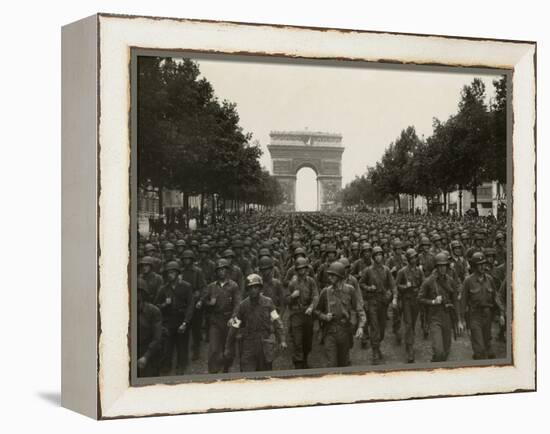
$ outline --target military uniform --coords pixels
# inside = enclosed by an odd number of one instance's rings
[[[138,377],[151,377],[159,375],[159,358],[162,346],[162,315],[159,309],[149,302],[143,302],[138,313],[138,321],[137,338],[138,342],[137,349],[139,358],[145,357],[148,360],[146,366],[142,369],[138,369]]]
[[[335,286],[331,285],[323,289],[320,294],[316,312],[323,324],[323,337],[325,350],[329,367],[344,367],[350,364],[349,353],[350,355],[350,341],[349,337],[352,327],[352,316],[357,315],[358,319],[358,327],[363,327],[366,321],[364,312],[360,305],[355,289],[350,285],[343,282],[338,282]],[[331,321],[326,321],[326,316],[329,312],[333,315]]]
[[[225,345],[229,329],[228,321],[237,315],[238,310],[241,300],[241,291],[237,284],[233,281],[228,279],[224,281],[214,281],[208,285],[202,300],[208,316],[208,338],[209,342],[208,353],[208,373],[228,372],[233,360],[232,357],[226,359],[224,356]]]
[[[293,352],[292,359],[295,366],[298,369],[307,367],[307,358],[312,348],[313,332],[313,311],[316,307],[319,297],[317,286],[314,279],[307,275],[302,277],[297,275],[292,278],[289,284],[287,295],[287,302],[289,313],[289,332],[290,338],[293,344]],[[291,294],[296,290],[300,291],[298,297],[291,297]],[[309,315],[305,313],[308,308],[312,311]]]
[[[458,287],[456,281],[447,274],[440,275],[436,273],[432,273],[424,282],[421,286],[418,296],[419,302],[426,306],[426,312],[433,352],[432,361],[438,362],[447,360],[450,352],[454,318],[458,316],[458,311],[457,307],[458,301]],[[435,299],[439,296],[443,297],[441,304],[434,304]]]
[[[504,307],[497,296],[497,288],[493,279],[488,273],[474,273],[467,277],[464,283],[462,298],[462,305],[464,310],[469,312],[470,324],[470,337],[473,353],[473,359],[479,359],[494,358],[494,354],[491,343],[492,339],[492,329],[493,310],[496,306],[500,314],[504,314]]]
[[[190,266],[182,268],[180,275],[182,279],[190,284],[192,288],[194,300],[199,300],[202,298],[206,284],[202,270],[198,267],[194,265],[190,265]],[[191,324],[192,345],[193,359],[197,359],[199,356],[200,348],[200,344],[202,340],[202,328],[204,317],[202,307],[198,308],[195,308]]]

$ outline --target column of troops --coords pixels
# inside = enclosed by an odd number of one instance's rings
[[[396,345],[404,346],[403,362],[415,363],[415,339],[417,326],[432,345],[432,362],[448,361],[454,337],[467,333],[471,342],[473,359],[494,359],[493,334],[503,341],[506,337],[506,229],[504,221],[478,219],[466,221],[440,217],[403,215],[369,215],[290,214],[243,217],[241,221],[185,233],[178,231],[139,237],[138,254],[138,376],[180,375],[189,371],[189,360],[199,360],[202,347],[207,346],[207,373],[229,372],[237,360],[242,372],[272,370],[274,360],[289,345],[295,370],[309,368],[308,357],[317,338],[323,347],[328,367],[350,366],[350,351],[356,339],[362,351],[371,351],[372,364],[385,363],[381,348],[387,329],[391,328]]]

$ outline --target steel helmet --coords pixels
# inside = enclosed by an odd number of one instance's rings
[[[457,240],[453,240],[450,245],[451,249],[460,248],[462,248],[462,244]]]
[[[259,259],[258,266],[260,270],[261,270],[273,268],[273,260],[271,257],[267,256],[263,256]]]
[[[174,250],[174,248],[175,248],[173,244],[169,242],[167,242],[164,246],[163,250],[166,251]]]
[[[169,261],[164,268],[164,270],[165,272],[173,270],[180,271],[180,267],[178,263],[179,262],[173,261]]]
[[[420,243],[421,246],[425,246],[426,245],[430,246],[431,244],[430,240],[426,237],[422,237]]]
[[[328,274],[330,274],[335,275],[341,278],[344,278],[345,274],[345,266],[341,263],[342,262],[336,261],[329,265]]]
[[[263,281],[262,277],[257,274],[251,274],[246,277],[246,287],[250,287],[260,285],[258,286],[263,286]]]
[[[328,244],[326,247],[325,252],[328,253],[332,252],[333,253],[337,253],[337,251],[336,246],[332,244]]]
[[[153,244],[149,243],[147,243],[144,247],[144,252],[147,253],[156,250]]]
[[[506,238],[505,237],[503,233],[502,232],[498,232],[496,235],[495,239],[497,240],[502,239]]]
[[[297,247],[294,251],[294,256],[296,257],[298,255],[302,255],[306,256],[306,252],[304,248],[300,247]]]
[[[208,252],[210,248],[210,246],[206,243],[204,243],[199,246],[199,252]]]
[[[311,243],[311,244],[312,247],[316,246],[320,246],[321,244],[321,243],[318,239],[314,239]]]
[[[233,250],[229,249],[228,249],[224,251],[222,255],[223,258],[235,257],[235,254]]]
[[[411,259],[417,257],[417,253],[415,249],[411,248],[409,248],[408,250],[407,248],[406,255],[407,259]]]
[[[448,265],[449,263],[449,261],[447,253],[442,252],[435,255],[435,261],[436,265]]]
[[[375,256],[378,254],[383,254],[384,252],[384,250],[379,246],[375,246],[372,250],[372,255]]]
[[[307,267],[309,264],[308,260],[305,258],[300,258],[302,257],[298,258],[297,258],[295,262],[295,270]]]
[[[229,268],[229,262],[225,259],[219,259],[216,264],[216,269],[225,268]]]
[[[496,249],[491,247],[484,249],[484,255],[487,256],[496,256]]]
[[[345,268],[347,268],[351,266],[350,262],[347,257],[342,257],[337,261],[343,264]]]
[[[440,235],[436,233],[436,234],[433,235],[432,240],[433,242],[440,241],[441,241],[441,237]]]
[[[371,251],[372,251],[372,247],[370,243],[366,242],[365,242],[361,244],[361,251],[366,251],[364,250]]]
[[[472,265],[476,265],[485,264],[486,262],[485,256],[480,252],[474,252],[470,260],[470,262]]]
[[[269,257],[271,256],[270,249],[268,248],[261,248],[258,254],[259,258],[261,258],[265,256]]]
[[[145,256],[139,261],[139,265],[154,265],[154,260],[152,257],[148,256]]]
[[[359,246],[360,247],[358,242],[352,242],[350,248],[352,250],[359,250]]]
[[[233,248],[242,248],[244,245],[243,241],[239,239],[237,239],[233,241]]]
[[[403,244],[399,238],[396,238],[393,243],[394,250],[395,249],[402,248],[403,246]]]
[[[182,257],[184,259],[194,259],[195,257],[195,255],[193,251],[191,250],[185,250],[184,252],[183,250]]]
[[[186,244],[185,240],[181,239],[180,239],[176,241],[176,246],[179,247],[185,247],[186,245]]]

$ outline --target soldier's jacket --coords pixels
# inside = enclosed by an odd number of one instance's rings
[[[409,299],[416,298],[419,290],[424,280],[424,273],[418,266],[412,267],[408,265],[403,267],[398,271],[396,279],[396,285],[398,290],[399,296],[404,299]],[[410,286],[407,284],[410,283]]]
[[[418,254],[418,262],[421,267],[423,272],[424,272],[425,276],[429,276],[431,274],[435,267],[435,258],[431,253],[427,252],[422,252]]]
[[[363,273],[366,268],[372,265],[372,261],[371,259],[367,260],[364,258],[360,258],[354,262],[353,263],[351,267],[351,274],[360,280]]]
[[[285,296],[284,288],[281,281],[274,277],[270,279],[263,279],[263,285],[262,294],[267,297],[272,299],[279,313],[282,315],[286,303]]]
[[[237,265],[233,264],[232,264],[227,274],[229,279],[230,279],[237,283],[237,284],[241,290],[241,294],[244,294],[244,277],[241,270]]]
[[[406,265],[407,265],[407,261],[403,255],[399,255],[393,254],[395,255],[390,256],[386,262],[386,266],[390,269],[394,278],[396,277],[398,271]]]
[[[497,290],[499,289],[502,282],[502,279],[505,278],[505,271],[502,275],[502,270],[497,267],[493,266],[489,266],[489,264],[487,264],[487,266],[486,273],[490,275],[493,278],[494,282],[494,286]]]
[[[286,295],[286,301],[291,315],[294,313],[304,312],[309,307],[315,310],[319,298],[319,294],[316,282],[311,276],[306,275],[303,279],[296,275],[290,281]],[[296,290],[300,291],[300,295],[292,299],[291,294]]]
[[[457,282],[448,274],[439,275],[438,273],[434,272],[424,281],[418,294],[418,299],[420,303],[427,305],[429,315],[433,311],[448,307],[452,308],[454,310],[454,314],[458,316],[459,309],[458,300],[458,296],[459,290]],[[437,298],[438,295],[442,296],[442,303],[438,305],[433,305],[432,301]]]
[[[216,317],[225,322],[230,318],[236,316],[241,299],[241,292],[236,282],[228,279],[228,280],[222,282],[218,281],[211,282],[206,289],[202,299],[203,304],[211,316],[211,320]],[[208,301],[215,299],[215,305],[210,305]]]
[[[198,267],[194,265],[189,266],[191,267],[184,267],[181,271],[180,278],[185,281],[191,285],[193,292],[193,297],[197,300],[202,297],[206,284],[202,270]]]
[[[343,282],[350,285],[355,289],[359,305],[359,309],[364,309],[365,306],[364,303],[362,292],[357,278],[350,274],[349,274],[347,278]]]
[[[177,281],[172,283],[169,282],[163,285],[155,298],[154,303],[161,311],[163,319],[163,326],[167,328],[178,328],[184,320],[188,325],[193,316],[194,304],[193,292],[190,284],[185,281]],[[167,302],[170,298],[170,303]]]
[[[317,274],[317,279],[318,287],[323,288],[331,284],[330,283],[328,276],[328,269],[330,265],[328,262],[323,262],[319,267]]]
[[[202,260],[197,263],[197,266],[202,270],[205,282],[208,284],[212,282],[216,279],[216,267],[215,262],[210,259],[206,258],[205,260]]]
[[[249,260],[244,256],[236,256],[234,260],[237,266],[238,266],[245,277],[252,273],[252,268]]]
[[[389,301],[392,295],[396,293],[395,281],[388,267],[384,265],[375,263],[365,269],[359,282],[363,295],[364,300],[376,299],[379,301]]]
[[[473,254],[477,252],[479,252],[483,253],[483,247],[478,247],[474,245],[475,246],[470,247],[466,252],[466,257],[469,261],[470,260]]]
[[[162,315],[160,310],[154,305],[145,301],[139,311],[138,328],[137,332],[138,336],[138,358],[145,357],[149,358],[158,353],[161,347],[162,339]]]
[[[278,336],[280,340],[283,340],[283,325],[275,306],[271,299],[260,294],[257,302],[255,303],[248,297],[243,300],[239,305],[236,317],[241,321],[239,328],[244,339],[249,338],[260,338],[265,339],[274,333]]]
[[[495,259],[495,265],[499,266],[500,265],[505,263],[506,261],[507,252],[505,248],[498,245],[495,248],[496,252]]]
[[[146,274],[141,274],[139,277],[143,278],[147,283],[147,287],[148,301],[152,303],[156,296],[163,284],[163,280],[161,276],[153,271]]]
[[[342,282],[336,286],[330,285],[324,288],[321,292],[315,312],[318,317],[322,314],[332,313],[333,319],[329,322],[324,322],[327,327],[338,324],[351,325],[354,317],[358,318],[358,322],[357,327],[364,327],[366,320],[366,316],[358,297],[354,287],[346,283]]]
[[[464,311],[469,310],[474,310],[478,308],[490,308],[497,307],[504,315],[504,307],[497,295],[497,288],[493,279],[488,273],[480,273],[482,274],[473,273],[466,278],[464,282],[462,297],[462,307]]]
[[[309,256],[309,260],[311,265],[313,269],[315,274],[317,273],[319,268],[322,263],[323,262],[321,257],[319,256],[317,257],[312,254]]]

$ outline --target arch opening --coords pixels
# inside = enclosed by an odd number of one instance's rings
[[[296,180],[296,193],[295,197],[296,199],[295,205],[296,211],[319,211],[318,194],[318,185],[317,174],[311,167],[303,166],[297,171]]]

